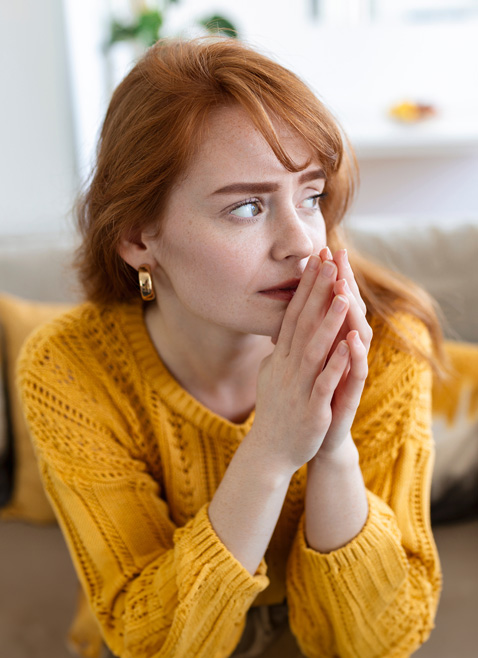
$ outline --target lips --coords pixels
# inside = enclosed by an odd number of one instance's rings
[[[291,279],[281,283],[276,286],[266,289],[259,291],[262,292],[288,291],[295,291],[300,283],[300,279]]]

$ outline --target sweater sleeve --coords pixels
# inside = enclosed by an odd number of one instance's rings
[[[424,360],[381,342],[382,355],[370,370],[371,385],[365,392],[353,428],[353,435],[359,450],[369,506],[368,519],[361,532],[344,547],[323,555],[307,546],[304,530],[304,514],[301,519],[288,562],[287,587],[291,627],[305,656],[312,658],[406,658],[426,640],[432,630],[441,586],[440,568],[429,519],[430,491],[433,456],[431,437],[431,372]],[[423,349],[427,349],[428,335],[423,326],[418,331]]]
[[[113,402],[95,386],[95,371],[92,367],[87,374],[93,386],[85,389],[86,376],[82,379],[70,368],[68,355],[57,354],[35,338],[27,344],[18,368],[19,384],[27,420],[31,430],[45,488],[55,510],[82,585],[107,643],[115,655],[127,658],[202,658],[229,656],[240,639],[247,611],[255,598],[269,584],[264,559],[253,577],[220,541],[209,521],[207,503],[182,527],[175,527],[158,483],[151,475],[140,451],[128,448],[123,428],[118,425]]]

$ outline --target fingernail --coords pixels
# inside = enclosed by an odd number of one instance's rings
[[[349,265],[349,263],[347,249],[345,249],[343,250],[344,256],[344,261],[346,265]]]
[[[326,246],[327,255],[327,259],[333,260],[332,259],[332,254],[329,248],[327,247]]]
[[[347,342],[345,341],[341,341],[338,346],[338,351],[339,355],[344,356],[349,352],[349,348]]]
[[[307,265],[310,270],[317,270],[321,261],[320,262],[320,258],[316,255],[312,254],[309,258]]]
[[[332,305],[333,310],[336,312],[341,313],[346,308],[347,304],[346,298],[340,295],[334,298]]]
[[[333,263],[329,261],[325,261],[322,266],[321,270],[321,274],[326,277],[329,278],[333,275],[335,271],[335,267]]]

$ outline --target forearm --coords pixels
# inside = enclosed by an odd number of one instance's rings
[[[252,430],[245,438],[236,452],[209,506],[209,516],[211,524],[220,539],[234,556],[253,576],[266,550],[279,517],[291,478],[293,473],[277,466],[261,449]]]
[[[340,448],[340,454],[332,455],[320,451],[308,464],[306,496],[305,501],[305,532],[308,545],[315,550],[325,553],[335,550],[345,545],[359,533],[367,520],[368,506],[365,487],[359,464],[358,452],[354,446],[351,434]]]

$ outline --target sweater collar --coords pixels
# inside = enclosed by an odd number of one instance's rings
[[[242,424],[234,423],[210,410],[183,388],[166,367],[156,349],[151,339],[144,320],[143,311],[143,305],[140,301],[121,305],[120,310],[120,315],[124,333],[131,348],[141,372],[144,385],[161,398],[161,401],[182,417],[202,430],[226,440],[240,440],[250,431],[255,415],[254,410]]]

